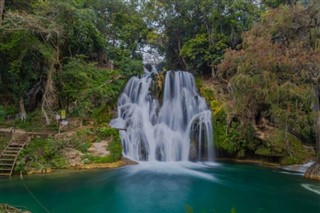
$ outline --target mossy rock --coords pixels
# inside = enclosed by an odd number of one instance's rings
[[[307,178],[320,181],[320,163],[318,162],[315,163],[310,167],[309,168],[306,172],[304,176]]]
[[[263,146],[262,146],[258,148],[255,152],[256,155],[267,156],[271,156],[272,154],[271,150],[270,149]]]
[[[279,163],[283,165],[297,164],[302,163],[308,158],[312,157],[313,153],[308,152],[306,148],[305,148],[300,140],[295,136],[289,133],[286,135],[285,131],[277,129],[272,130],[266,140],[255,150],[255,154],[257,155],[269,157],[279,157],[280,162]],[[287,141],[285,140],[287,135]]]

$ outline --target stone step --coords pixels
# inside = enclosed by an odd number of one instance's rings
[[[5,166],[13,166],[13,162],[12,164],[6,163],[0,163],[0,167]]]
[[[10,161],[14,161],[14,159],[10,158],[12,159],[4,158],[0,158],[0,162],[3,161],[7,161],[5,162]]]
[[[5,152],[12,152],[10,153],[14,152],[12,153],[18,153],[21,149],[12,150],[6,149],[2,151]]]
[[[18,143],[11,143],[7,146],[10,147],[22,147],[25,145]]]
[[[15,154],[15,155],[19,153],[20,150],[13,150],[15,151],[9,150],[5,150],[5,152],[4,150],[2,154]]]
[[[0,172],[3,171],[11,171],[13,169],[11,168],[0,168]]]
[[[17,156],[14,154],[2,154],[2,156],[15,157]]]
[[[8,172],[4,173],[3,174],[0,170],[0,176],[10,176],[12,174],[10,173],[6,173]]]
[[[13,151],[20,151],[21,149],[21,147],[13,147],[9,146],[4,150]]]
[[[28,142],[31,138],[26,134],[14,134],[13,138],[11,140],[5,149],[0,154],[0,176],[9,176],[11,175],[16,162],[17,157],[20,152]]]

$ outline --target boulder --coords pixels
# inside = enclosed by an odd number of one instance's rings
[[[312,166],[308,168],[308,169],[304,175],[307,178],[320,181],[320,162],[315,162]]]

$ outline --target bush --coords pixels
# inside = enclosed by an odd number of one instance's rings
[[[22,171],[23,172],[31,168],[39,169],[46,168],[65,168],[67,165],[67,161],[63,157],[62,152],[61,152],[64,146],[63,142],[54,140],[51,138],[42,139],[44,138],[37,138],[32,140],[26,148],[22,150],[21,154],[19,157],[15,171],[18,172]]]
[[[108,127],[100,127],[96,129],[96,135],[98,138],[98,140],[108,140],[109,142],[107,149],[110,153],[108,156],[101,157],[97,156],[93,156],[89,155],[87,156],[90,162],[93,163],[108,163],[117,161],[121,159],[122,153],[122,147],[120,138],[118,130]]]

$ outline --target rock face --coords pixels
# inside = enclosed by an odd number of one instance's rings
[[[63,155],[68,161],[70,166],[73,167],[80,165],[84,164],[82,163],[82,159],[81,159],[84,154],[81,152],[77,150],[69,148],[65,148],[63,151]]]
[[[107,152],[108,141],[102,140],[103,141],[99,142],[92,143],[91,147],[88,149],[89,153],[95,156],[105,156],[110,154],[108,150]]]
[[[306,172],[304,176],[307,178],[320,181],[320,164],[319,162],[315,162]]]

